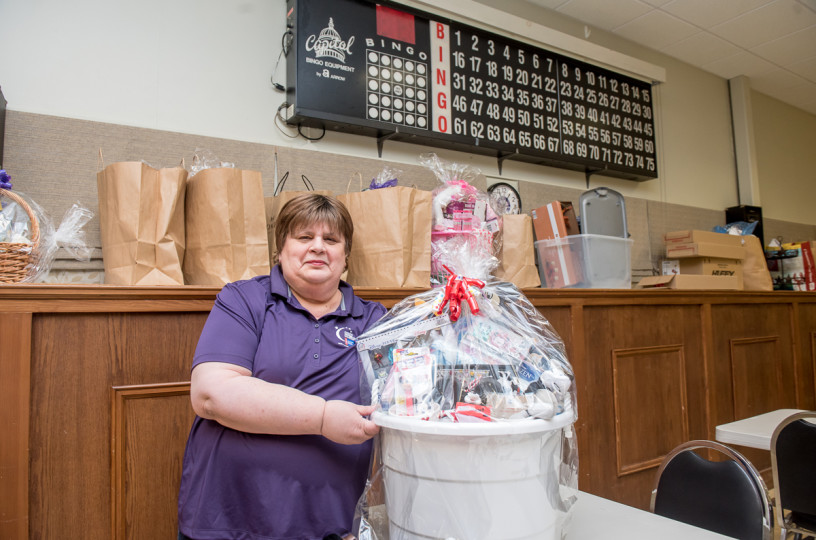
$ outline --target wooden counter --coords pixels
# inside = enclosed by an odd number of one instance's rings
[[[89,540],[174,538],[176,533],[176,500],[183,449],[193,416],[188,397],[190,364],[198,337],[218,289],[197,287],[155,288],[97,286],[1,285],[0,300],[0,537],[7,540],[81,538]],[[563,339],[578,382],[578,432],[581,490],[646,509],[658,462],[673,446],[690,439],[713,438],[716,425],[779,408],[816,409],[816,293],[746,293],[616,290],[525,290]],[[359,288],[360,296],[392,305],[414,290]],[[769,467],[768,453],[745,450],[760,469]]]

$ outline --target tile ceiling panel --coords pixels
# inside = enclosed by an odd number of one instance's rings
[[[703,29],[707,29],[752,11],[767,4],[767,0],[674,0],[663,6],[663,10]]]
[[[725,78],[741,75],[749,77],[755,90],[816,115],[816,0],[525,0],[530,4],[554,10],[589,26],[608,30],[621,37],[658,51]],[[502,10],[507,0],[477,0]]]
[[[698,28],[675,17],[657,10],[654,10],[614,29],[613,32],[653,49],[659,50],[671,44],[678,42],[699,32]]]
[[[690,37],[661,49],[662,52],[691,64],[699,66],[708,63],[737,54],[741,49],[733,45],[722,39],[705,32],[699,32]]]
[[[774,92],[792,88],[800,85],[807,84],[807,80],[802,77],[784,69],[776,69],[751,78],[751,86],[758,91],[770,95]]]
[[[816,56],[811,58],[788,66],[790,70],[808,80],[816,80]]]
[[[558,8],[559,12],[588,24],[607,30],[613,29],[651,11],[651,7],[637,0],[615,0],[615,11],[597,10],[597,0],[572,0]]]
[[[816,25],[816,14],[805,8],[793,0],[779,0],[711,28],[712,33],[741,47],[749,49],[768,42],[779,39],[788,34],[802,30],[810,26]]]
[[[702,67],[708,71],[715,73],[727,79],[743,75],[750,77],[757,76],[774,71],[775,67],[772,63],[759,59],[747,52],[740,52],[735,55],[709,63],[703,65]]]
[[[750,50],[761,57],[778,65],[786,66],[798,63],[802,61],[816,57],[816,24],[804,30],[799,31],[783,36],[776,40],[764,43]]]

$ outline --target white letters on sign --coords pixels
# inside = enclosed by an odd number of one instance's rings
[[[449,25],[430,20],[431,38],[431,58],[432,122],[433,131],[441,133],[451,133],[450,96],[450,56]]]

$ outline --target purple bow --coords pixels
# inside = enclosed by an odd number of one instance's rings
[[[0,169],[0,189],[10,190],[12,189],[11,176],[7,173],[5,169]]]
[[[398,182],[398,178],[394,178],[381,183],[379,183],[377,177],[370,182],[369,189],[376,189],[396,186]]]

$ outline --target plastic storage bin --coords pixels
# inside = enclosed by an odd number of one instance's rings
[[[551,288],[605,288],[626,289],[631,288],[631,253],[632,239],[600,235],[582,234],[556,239],[535,241],[542,287]]]

